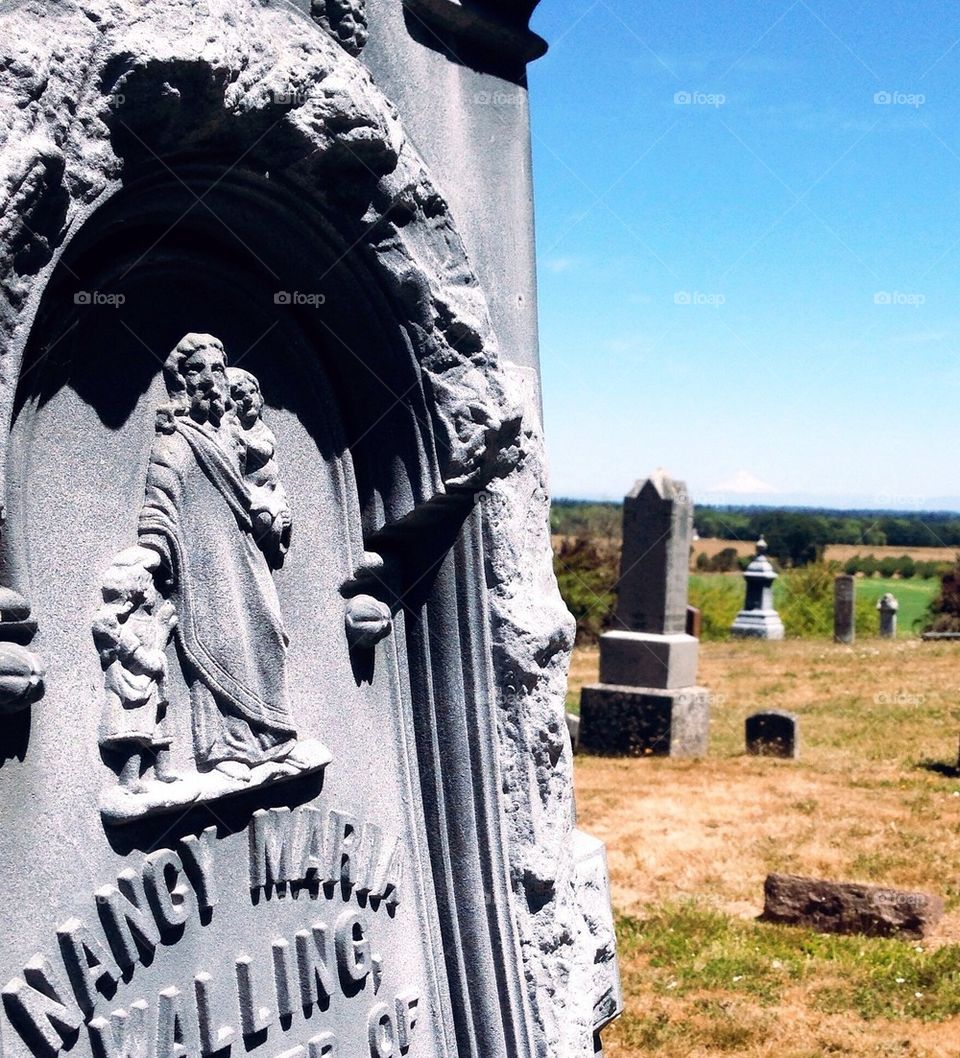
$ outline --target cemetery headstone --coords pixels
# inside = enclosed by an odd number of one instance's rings
[[[855,640],[855,593],[856,579],[851,575],[841,574],[836,577],[834,583],[834,638],[837,643],[852,644]]]
[[[600,636],[600,683],[585,687],[582,693],[580,739],[584,749],[610,754],[701,756],[706,754],[709,728],[709,693],[696,685],[699,642],[687,632],[687,588],[693,505],[685,486],[659,470],[650,479],[637,483],[624,502],[622,567],[618,584],[617,628]]]
[[[751,755],[793,758],[799,757],[798,719],[796,715],[785,711],[771,710],[753,714],[747,717],[745,723],[745,739],[747,753]]]
[[[452,1058],[471,1056],[589,1058],[621,1004],[603,849],[576,830],[563,695],[573,628],[552,579],[538,384],[526,66],[545,46],[526,26],[536,0],[509,5],[321,0],[310,3],[39,2],[0,9],[0,509],[0,1051],[4,1058],[240,1058]]]
[[[784,638],[784,627],[781,619],[773,605],[773,585],[778,576],[766,555],[767,545],[762,536],[758,541],[755,555],[744,572],[746,590],[744,606],[734,620],[731,631],[735,637],[780,640]]]
[[[877,603],[877,608],[879,612],[879,633],[882,638],[896,638],[897,630],[897,616],[899,608],[899,602],[892,593],[886,592]]]

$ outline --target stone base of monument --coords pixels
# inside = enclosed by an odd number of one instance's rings
[[[709,729],[709,692],[703,687],[664,689],[604,684],[583,687],[581,698],[580,749],[602,754],[642,756],[702,757],[707,754]]]
[[[104,822],[114,824],[130,823],[149,817],[200,805],[277,783],[321,772],[332,759],[332,754],[320,741],[311,739],[298,742],[287,758],[266,762],[250,769],[249,775],[242,778],[216,770],[185,773],[172,782],[163,782],[156,779],[144,782],[135,791],[116,784],[101,794],[99,805]]]
[[[699,643],[695,637],[682,633],[658,634],[629,631],[611,631],[600,636],[600,683],[629,687],[675,689],[688,688],[696,684]]]
[[[742,610],[737,616],[731,628],[732,634],[737,637],[748,638],[761,638],[771,640],[783,640],[785,632],[782,621],[778,613],[774,610]]]

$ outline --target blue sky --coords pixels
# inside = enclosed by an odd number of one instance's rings
[[[688,483],[699,501],[830,502],[911,508],[960,495],[957,406],[960,386],[960,4],[931,0],[763,0],[660,0],[543,0],[532,23],[552,49],[530,68],[545,416],[554,495],[616,498],[660,464]]]

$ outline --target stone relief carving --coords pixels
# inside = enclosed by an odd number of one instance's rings
[[[311,17],[320,25],[352,56],[358,56],[367,42],[368,28],[365,0],[311,0]]]
[[[170,403],[159,410],[138,525],[138,545],[119,554],[107,574],[93,630],[105,674],[106,698],[100,746],[107,752],[123,749],[119,784],[104,793],[100,806],[105,819],[119,823],[321,770],[331,760],[328,750],[316,740],[300,740],[290,712],[286,667],[287,638],[272,572],[282,561],[290,542],[291,519],[276,460],[276,439],[261,417],[263,402],[257,379],[248,372],[228,369],[224,345],[212,335],[192,333],[183,337],[165,362],[164,373]],[[169,768],[170,740],[164,733],[166,666],[164,650],[173,633],[189,696],[196,771],[178,775]]]
[[[501,690],[499,751],[504,779],[511,873],[536,1050],[565,1058],[592,1053],[590,969],[595,955],[574,896],[567,846],[572,830],[569,761],[563,728],[564,672],[571,634],[551,580],[539,428],[521,436],[520,411],[507,381],[484,297],[445,200],[393,108],[363,67],[327,33],[306,39],[298,12],[271,5],[220,2],[200,5],[117,0],[107,9],[96,0],[92,8],[53,4],[44,10],[41,33],[35,8],[17,6],[0,13],[0,96],[17,104],[0,108],[0,360],[4,379],[18,378],[37,307],[61,252],[95,207],[124,194],[123,174],[140,160],[221,151],[231,143],[246,165],[279,173],[310,196],[339,226],[344,246],[355,246],[382,284],[398,327],[407,335],[426,391],[436,496],[495,485],[485,504],[495,680]],[[0,435],[4,441],[14,405],[14,386],[0,386]],[[205,79],[201,96],[178,88],[184,71]],[[432,496],[418,492],[412,501],[426,507]],[[582,989],[567,989],[572,967]],[[505,522],[534,530],[501,532]],[[387,518],[406,516],[406,510],[389,508]],[[291,108],[273,101],[281,98],[298,100]],[[163,99],[161,112],[148,104]]]
[[[105,694],[100,733],[100,745],[124,756],[119,784],[133,794],[145,789],[142,777],[145,768],[152,767],[157,781],[170,782],[177,777],[170,771],[170,737],[166,730],[167,688],[167,668],[166,647],[178,619],[171,602],[162,599],[154,580],[154,572],[160,564],[160,556],[154,551],[134,545],[117,555],[104,577],[102,587],[103,602],[95,614],[92,631],[104,674]]]

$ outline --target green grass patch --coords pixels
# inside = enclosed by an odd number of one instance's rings
[[[938,593],[940,586],[940,578],[911,578],[907,579],[887,578],[858,578],[856,585],[857,596],[864,599],[874,608],[882,595],[889,591],[897,598],[900,608],[898,614],[898,636],[915,636],[921,629],[929,604]]]
[[[833,584],[835,572],[821,565],[810,565],[799,569],[783,571],[774,585],[774,605],[782,617],[788,637],[833,639]],[[858,578],[856,584],[856,618],[858,635],[865,637],[877,635],[879,622],[876,606],[881,596],[887,592],[893,593],[899,601],[898,636],[914,636],[920,631],[929,605],[939,590],[940,583],[937,578]],[[738,574],[694,573],[689,578],[689,603],[702,611],[702,638],[707,641],[728,639],[734,618],[744,603],[745,585],[743,577]]]
[[[658,994],[697,999],[699,993],[723,992],[744,995],[764,1007],[780,1003],[786,989],[800,984],[810,987],[812,1006],[826,1013],[853,1011],[866,1019],[939,1021],[960,1014],[960,945],[948,945],[929,951],[920,943],[853,936],[820,935],[804,929],[737,920],[695,903],[681,903],[655,908],[648,919],[619,915],[616,927],[623,961],[629,964],[641,959],[650,968],[652,989]]]

